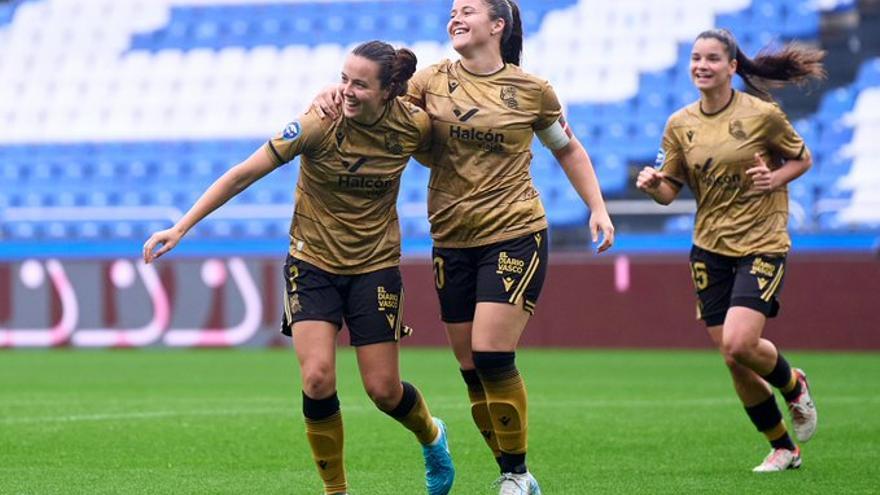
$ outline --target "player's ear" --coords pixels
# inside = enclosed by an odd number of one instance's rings
[[[505,21],[501,18],[499,18],[494,21],[494,24],[490,32],[492,36],[500,36],[503,34],[505,26]]]

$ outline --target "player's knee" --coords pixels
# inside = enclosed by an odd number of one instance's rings
[[[384,379],[372,380],[365,383],[365,390],[367,394],[377,407],[383,411],[392,409],[399,404],[402,393],[402,385],[398,380]]]
[[[310,397],[315,398],[320,398],[325,397],[335,391],[336,385],[335,374],[332,367],[328,365],[318,365],[309,367],[302,370],[303,391]]]
[[[741,366],[731,354],[725,352],[724,349],[721,349],[721,353],[724,360],[725,365],[733,372],[735,371],[737,367]]]
[[[730,340],[725,340],[722,344],[721,350],[726,362],[730,360],[737,364],[748,362],[755,352],[757,347],[756,342],[752,342],[744,339],[732,339]]]

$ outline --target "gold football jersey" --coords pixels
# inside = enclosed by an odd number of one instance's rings
[[[433,122],[433,145],[429,159],[431,170],[428,199],[428,210],[433,240],[437,247],[456,248],[479,246],[523,236],[547,228],[546,214],[530,175],[531,147],[535,131],[545,129],[561,118],[561,108],[555,92],[548,83],[510,64],[494,74],[482,76],[470,73],[458,62],[446,60],[415,73],[409,85],[409,99],[427,111]]]
[[[396,207],[401,175],[412,154],[429,149],[431,136],[429,117],[423,110],[399,98],[388,103],[384,116],[374,125],[364,125],[341,116],[335,120],[321,120],[311,111],[290,124],[263,147],[276,164],[281,165],[301,154],[301,163],[295,198],[295,208],[290,230],[290,254],[331,273],[346,275],[364,273],[398,265],[400,256],[400,231]]]
[[[718,254],[737,257],[755,254],[783,254],[789,251],[791,243],[787,229],[788,217],[788,193],[785,187],[766,193],[752,191],[752,181],[745,172],[756,165],[755,154],[760,153],[770,168],[776,170],[788,159],[803,159],[809,153],[802,139],[776,104],[736,91],[729,105],[713,115],[703,114],[698,101],[672,114],[667,123],[658,160],[666,177],[678,186],[689,185],[696,199],[697,209],[694,232],[694,245]]]

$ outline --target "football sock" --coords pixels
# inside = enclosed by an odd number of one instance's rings
[[[779,352],[777,360],[773,370],[769,374],[762,376],[767,382],[780,390],[787,401],[791,401],[797,398],[801,392],[800,382],[787,361]]]
[[[527,430],[527,397],[524,383],[515,365],[515,352],[474,352],[473,357],[478,375],[484,388],[492,424],[501,452],[501,472],[522,473],[526,472]]]
[[[306,432],[314,460],[324,484],[325,493],[343,493],[347,491],[347,485],[344,467],[343,450],[344,437],[342,419],[338,397],[336,393],[325,399],[316,400],[309,397],[303,391],[303,413],[305,417]]]
[[[780,411],[778,407],[774,396],[770,395],[767,399],[760,403],[752,406],[745,407],[746,412],[753,423],[760,432],[764,434],[774,449],[783,448],[790,450],[795,450],[795,446],[788,433]]]
[[[460,370],[463,378],[467,386],[468,394],[471,404],[471,414],[474,422],[499,465],[501,467],[501,451],[493,428],[485,393],[484,389],[476,370]]]
[[[430,412],[422,396],[416,388],[411,384],[407,382],[401,382],[404,390],[400,403],[392,410],[386,413],[395,419],[415,434],[419,442],[424,445],[430,444],[438,437],[439,429],[433,420]]]

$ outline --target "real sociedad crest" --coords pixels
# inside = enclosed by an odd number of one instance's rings
[[[399,155],[403,153],[403,146],[400,141],[400,136],[397,132],[392,131],[385,133],[385,144],[386,150],[394,154]]]

